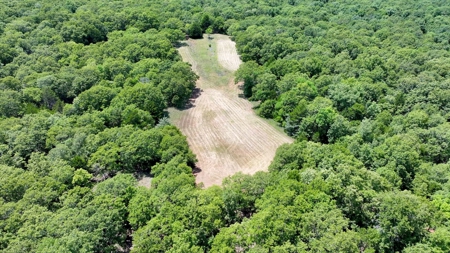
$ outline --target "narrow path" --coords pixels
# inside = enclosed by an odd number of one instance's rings
[[[190,63],[193,69],[200,77],[197,83],[198,94],[192,100],[192,104],[188,109],[178,110],[171,108],[169,112],[172,121],[187,137],[190,147],[197,156],[198,161],[197,166],[200,170],[196,175],[197,184],[201,182],[207,187],[221,184],[223,179],[238,172],[250,174],[267,169],[275,154],[276,149],[283,143],[289,143],[293,140],[283,133],[281,129],[275,127],[265,120],[256,115],[253,110],[250,102],[242,98],[242,92],[233,81],[234,77],[233,72],[237,70],[241,62],[236,52],[235,45],[226,35],[212,35],[213,39],[189,40],[179,50],[183,60]]]

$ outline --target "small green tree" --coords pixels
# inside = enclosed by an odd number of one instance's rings
[[[79,169],[74,172],[73,180],[72,178],[72,184],[75,185],[82,186],[86,186],[89,182],[92,177],[92,174],[91,174],[87,171],[83,169]]]
[[[207,32],[208,39],[212,39],[213,38],[209,35],[211,35],[213,31],[211,27],[210,27],[206,29],[206,34]]]

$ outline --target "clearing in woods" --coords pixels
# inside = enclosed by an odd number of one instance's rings
[[[200,77],[190,103],[185,109],[179,110],[173,108],[169,109],[170,118],[172,123],[181,129],[186,136],[191,149],[196,155],[198,160],[197,164],[196,183],[203,183],[206,188],[212,185],[221,185],[223,179],[238,172],[250,174],[267,169],[275,154],[276,149],[283,143],[292,143],[292,139],[286,135],[272,123],[257,116],[254,112],[252,103],[242,98],[242,92],[234,82],[234,73],[241,63],[234,44],[227,36],[215,34],[210,37],[199,40],[187,40],[179,50],[183,60],[190,63],[193,69]]]

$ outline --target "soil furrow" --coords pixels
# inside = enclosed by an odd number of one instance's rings
[[[187,137],[190,147],[197,157],[198,161],[197,166],[200,170],[196,175],[196,183],[202,183],[207,187],[221,184],[223,179],[238,172],[250,174],[267,169],[275,154],[277,148],[284,143],[292,142],[292,139],[260,117],[256,115],[250,102],[240,97],[241,92],[233,82],[234,78],[233,72],[238,69],[241,62],[235,48],[235,44],[225,35],[212,35],[213,39],[191,40],[187,41],[185,46],[178,48],[183,60],[190,63],[193,69],[200,77],[197,83],[197,88],[202,90],[200,96],[193,99],[191,106],[183,110],[169,109],[172,123],[179,127]]]

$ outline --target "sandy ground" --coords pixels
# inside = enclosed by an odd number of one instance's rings
[[[143,186],[150,189],[151,185],[152,178],[149,173],[138,172],[133,175],[137,178],[138,182],[138,186]]]
[[[150,177],[142,177],[138,182],[138,186],[143,186],[149,189],[151,186],[151,182],[152,178]]]
[[[276,150],[281,144],[293,142],[291,138],[265,120],[256,115],[252,108],[252,104],[240,96],[241,92],[233,82],[233,71],[238,68],[240,61],[233,43],[228,37],[221,35],[214,35],[214,40],[188,40],[186,46],[179,48],[180,53],[185,61],[191,63],[193,69],[200,77],[197,83],[197,89],[188,108],[180,111],[172,108],[169,112],[173,123],[180,128],[187,137],[190,147],[196,155],[198,160],[197,166],[200,170],[196,174],[196,183],[203,183],[205,187],[221,184],[223,179],[238,172],[250,174],[267,169],[273,158]]]

